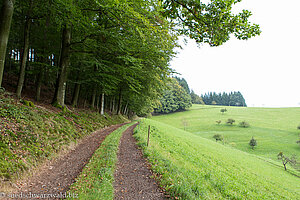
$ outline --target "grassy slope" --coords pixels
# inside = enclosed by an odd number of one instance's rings
[[[113,124],[124,122],[124,118],[120,116],[107,116],[106,119],[97,112],[83,111],[58,112],[54,112],[42,107],[28,107],[21,104],[10,98],[10,95],[1,93],[0,96],[0,155],[0,179],[9,179],[18,177],[24,171],[35,166],[45,159],[49,159],[59,152],[61,150],[77,140],[99,128]]]
[[[198,136],[196,135],[153,120],[144,120],[139,127],[136,128],[135,135],[152,165],[153,169],[156,173],[160,174],[161,185],[173,196],[177,196],[181,199],[299,199],[300,193],[300,189],[299,178],[285,172],[282,168],[263,161],[256,156],[235,149]],[[146,148],[146,137],[148,124],[151,124],[152,131],[150,141],[150,146]]]
[[[94,154],[79,176],[76,178],[76,182],[70,187],[72,189],[67,193],[76,194],[79,199],[99,199],[112,200],[114,196],[114,190],[113,186],[114,178],[114,173],[117,160],[117,155],[119,143],[123,132],[130,126],[134,123],[130,123],[121,127],[109,135],[108,135],[99,148]],[[68,199],[73,199],[72,197]]]
[[[299,130],[296,129],[300,122],[300,108],[249,108],[227,107],[227,113],[221,114],[220,109],[224,107],[216,106],[211,106],[193,105],[193,107],[188,111],[153,117],[153,119],[173,126],[179,128],[184,129],[183,121],[187,121],[187,125],[186,130],[206,138],[213,140],[213,134],[220,134],[224,136],[226,143],[240,150],[274,160],[277,160],[277,155],[281,150],[286,155],[300,155],[300,150],[299,146],[296,142],[299,137]],[[248,144],[253,135],[259,144],[254,151],[250,147]],[[225,125],[225,123],[229,117],[236,120],[236,125],[232,126]],[[244,120],[252,126],[248,128],[238,127],[238,123]],[[217,125],[216,123],[217,120],[221,120],[223,124]]]

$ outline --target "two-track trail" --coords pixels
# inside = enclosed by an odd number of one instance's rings
[[[105,137],[115,130],[125,124],[118,124],[97,131],[89,135],[84,138],[71,150],[65,154],[52,161],[47,163],[39,169],[40,170],[30,177],[18,184],[20,186],[16,192],[16,193],[20,194],[22,193],[27,195],[30,194],[58,194],[67,192],[70,186],[75,180],[89,160],[92,156],[94,152],[98,149]]]
[[[115,189],[115,200],[125,199],[132,200],[139,200],[143,199],[148,200],[156,200],[165,199],[163,193],[155,181],[151,176],[153,175],[151,171],[148,166],[147,161],[144,159],[141,151],[136,144],[136,140],[132,136],[136,124],[127,129],[122,135],[119,147],[118,157],[118,161],[115,174],[114,173],[115,179],[114,187]]]

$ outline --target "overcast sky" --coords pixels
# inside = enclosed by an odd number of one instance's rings
[[[287,0],[283,1],[275,0],[244,0],[235,6],[235,10],[247,9],[252,11],[251,21],[260,25],[262,31],[261,35],[246,41],[239,40],[233,38],[221,47],[210,47],[206,45],[202,45],[199,49],[191,39],[187,45],[183,45],[183,50],[178,50],[178,55],[171,63],[171,67],[181,74],[187,81],[190,87],[199,95],[211,91],[220,92],[241,91],[245,99],[248,106],[283,107],[287,107],[300,106],[300,0]]]

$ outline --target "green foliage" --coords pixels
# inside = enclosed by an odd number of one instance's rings
[[[221,120],[217,120],[216,123],[219,125],[221,122]]]
[[[63,0],[37,1],[16,1],[10,34],[10,38],[7,55],[11,55],[7,59],[10,66],[6,71],[14,76],[18,74],[19,68],[19,62],[16,57],[22,48],[23,42],[20,36],[24,31],[24,20],[31,18],[30,37],[30,48],[29,59],[31,67],[26,69],[26,75],[29,81],[36,80],[37,91],[45,85],[51,90],[56,90],[53,106],[63,109],[59,104],[64,105],[63,100],[70,102],[69,97],[79,94],[80,98],[95,99],[96,94],[103,93],[111,101],[120,99],[120,108],[128,108],[124,112],[144,116],[148,113],[152,112],[157,103],[167,79],[174,74],[174,70],[170,68],[169,63],[176,53],[174,48],[178,47],[178,35],[186,35],[200,43],[208,43],[212,46],[218,46],[229,40],[229,36],[233,34],[240,39],[248,39],[260,33],[258,25],[252,24],[247,20],[251,15],[250,11],[245,10],[238,14],[231,14],[232,5],[238,2],[228,1],[212,1],[206,4],[195,0],[190,1],[184,0],[149,1],[117,0],[105,1],[89,0],[85,1]],[[205,104],[198,95],[191,93],[185,78],[176,78],[187,94],[191,96],[193,103]],[[163,109],[163,113],[189,108],[188,97],[184,97],[183,105],[176,106],[171,102],[164,102],[172,108]],[[65,31],[70,27],[70,44],[62,46]],[[72,95],[68,95],[63,99],[65,92],[63,88],[68,88],[68,93],[73,90]],[[75,93],[75,85],[82,89],[79,93]],[[222,103],[214,99],[209,102],[213,102]],[[73,51],[62,51],[69,48]],[[37,100],[41,93],[37,92]],[[77,98],[74,98],[75,106]],[[62,78],[59,82],[57,77]]]
[[[0,93],[4,93],[5,92],[5,88],[4,87],[0,87]]]
[[[278,160],[281,160],[282,163],[286,172],[287,168],[287,164],[291,164],[292,166],[297,164],[297,161],[295,156],[289,157],[286,156],[282,153],[284,152],[280,152],[277,156]]]
[[[167,86],[169,88],[166,88],[163,94],[163,96],[160,100],[160,106],[154,110],[156,111],[154,112],[161,113],[168,113],[185,110],[186,109],[192,106],[191,99],[190,95],[179,85],[176,79],[172,78]]]
[[[215,142],[219,141],[223,141],[223,136],[219,134],[216,134],[212,137],[217,141]]]
[[[246,128],[250,127],[250,124],[248,122],[244,121],[240,122],[239,125],[241,127]]]
[[[189,94],[190,94],[190,90],[187,82],[184,78],[182,78],[175,76],[174,78],[178,81],[179,85]]]
[[[114,172],[116,167],[118,147],[122,134],[128,127],[132,125],[132,123],[123,126],[110,134],[105,139],[102,143],[100,147],[95,152],[89,162],[84,168],[81,173],[76,179],[75,183],[70,186],[70,190],[68,192],[72,193],[77,194],[79,199],[113,199],[114,193],[113,183],[114,181]],[[76,198],[67,198],[70,199],[78,199]]]
[[[232,124],[236,121],[235,120],[230,118],[226,120],[228,121],[226,123],[229,125],[234,125]]]
[[[232,92],[228,93],[228,94],[224,92],[222,93],[218,93],[218,94],[214,92],[206,93],[205,95],[201,95],[201,97],[207,106],[208,105],[215,105],[234,106],[240,106],[245,107],[247,106],[245,102],[245,100],[242,94],[238,91],[239,92]]]
[[[26,100],[22,99],[19,101],[25,105],[25,106],[32,107],[34,108],[35,106],[33,102],[32,101],[28,101]]]
[[[253,150],[256,145],[257,147],[257,142],[254,138],[253,136],[249,143],[249,145],[250,145]]]
[[[62,111],[64,113],[66,113],[68,110],[66,106],[63,106]]]
[[[217,46],[221,45],[230,39],[230,35],[234,35],[236,38],[245,40],[252,37],[260,34],[260,30],[259,25],[250,23],[248,18],[252,15],[250,11],[246,10],[242,10],[242,12],[237,14],[233,14],[232,9],[233,5],[241,1],[223,1],[217,0],[205,2],[194,0],[165,0],[163,5],[164,9],[164,15],[173,20],[179,33],[186,35],[193,39],[195,39],[197,43],[207,43],[213,46]]]
[[[53,108],[54,107],[62,110],[63,108],[63,106],[62,106],[56,101],[52,103]]]
[[[223,114],[228,111],[227,110],[226,108],[225,108],[223,108],[219,111]]]
[[[200,104],[205,105],[204,101],[202,99],[199,95],[195,94],[195,93],[192,89],[190,94],[191,96],[192,104]]]
[[[28,112],[28,109],[24,107],[19,108],[12,104],[8,104],[3,102],[3,103],[0,102],[1,107],[0,108],[0,117],[5,118],[12,118],[17,120],[22,119],[25,117],[23,116],[25,112]]]

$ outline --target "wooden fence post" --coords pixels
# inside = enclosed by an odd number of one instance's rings
[[[147,148],[149,144],[150,130],[150,124],[148,127],[148,135],[147,146]]]

